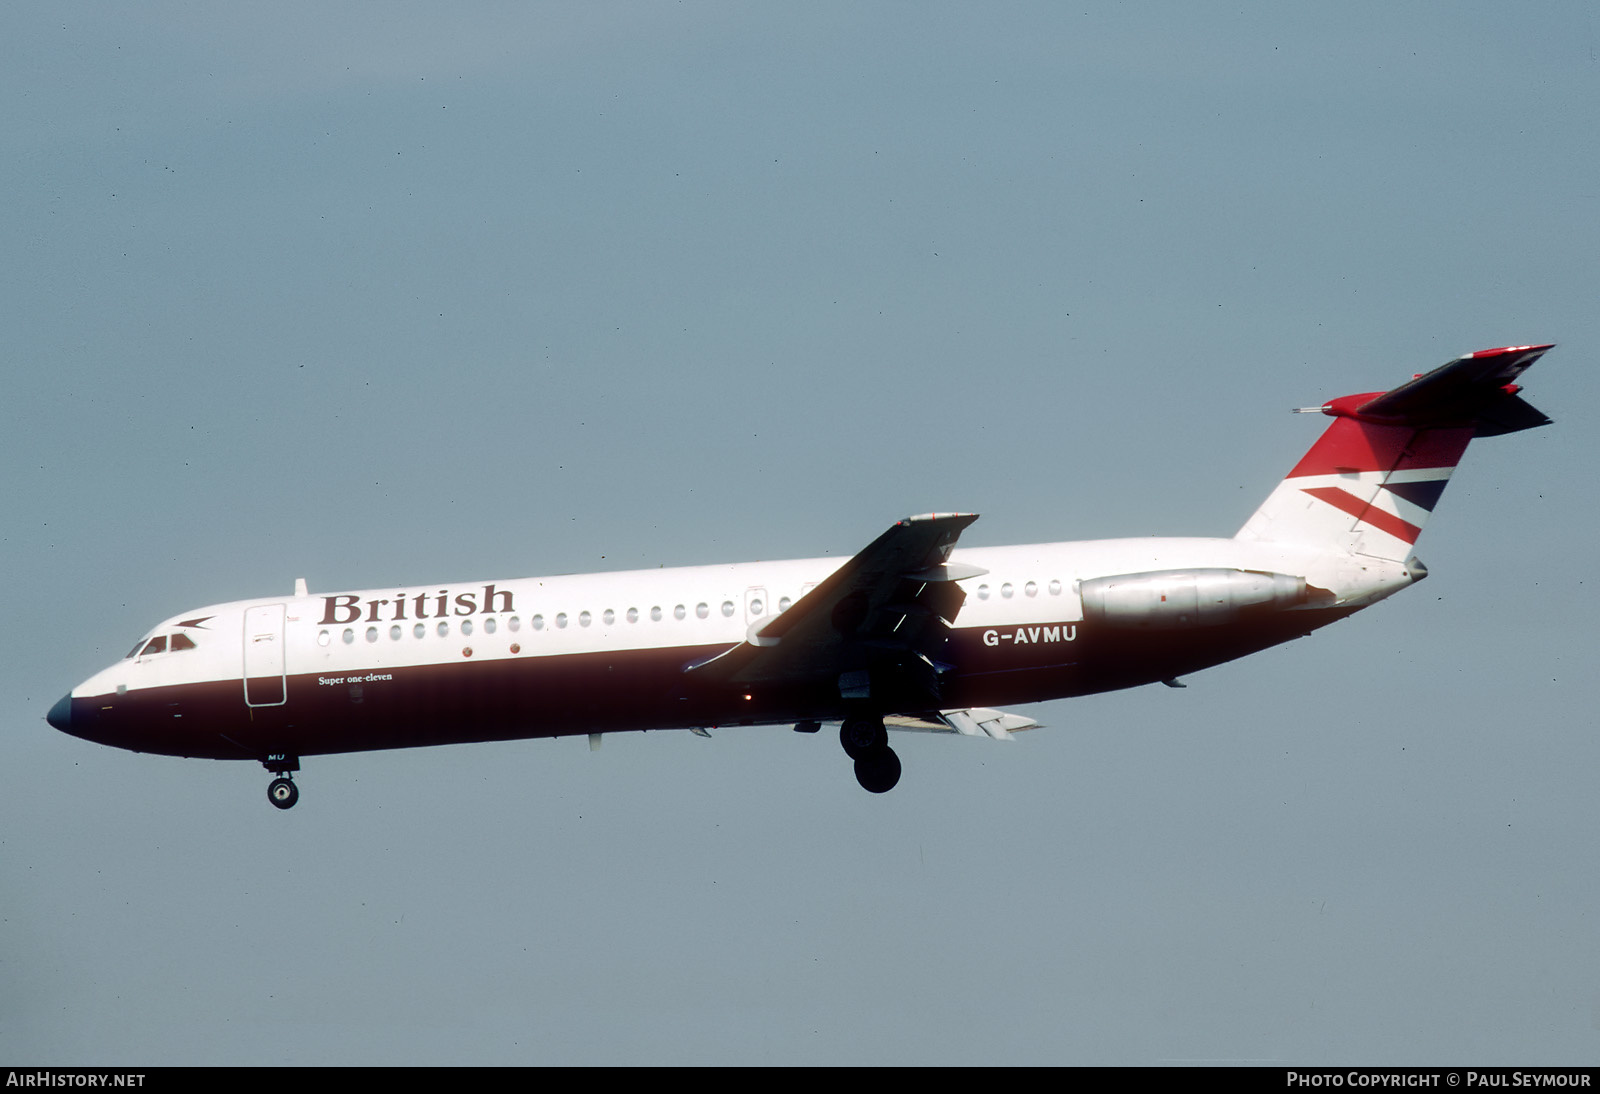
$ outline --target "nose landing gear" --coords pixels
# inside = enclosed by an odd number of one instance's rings
[[[292,772],[299,770],[298,757],[290,754],[271,754],[261,761],[265,767],[276,776],[268,786],[268,799],[277,809],[286,810],[295,805],[299,797],[299,791],[292,779]]]
[[[289,809],[297,802],[299,794],[298,789],[292,780],[286,777],[275,778],[269,785],[268,792],[269,799],[273,805],[280,809]]]

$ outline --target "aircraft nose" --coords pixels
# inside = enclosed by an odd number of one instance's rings
[[[56,702],[49,711],[46,717],[47,722],[53,727],[64,732],[70,732],[72,719],[71,714],[72,697],[69,693]]]

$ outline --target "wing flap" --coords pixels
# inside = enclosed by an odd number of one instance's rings
[[[1015,732],[1039,727],[1040,723],[1034,719],[1021,715],[988,708],[959,708],[921,714],[889,716],[883,720],[888,729],[940,733],[957,733],[961,735],[999,740],[1012,740]]]

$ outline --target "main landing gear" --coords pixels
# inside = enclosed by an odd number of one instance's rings
[[[841,725],[840,738],[843,749],[854,761],[856,778],[862,787],[872,793],[881,794],[890,790],[898,783],[902,770],[900,760],[888,744],[887,733],[881,718],[858,717],[848,719]]]
[[[299,770],[298,757],[286,754],[272,754],[262,761],[264,767],[277,776],[269,783],[268,792],[269,801],[279,809],[286,810],[292,808],[299,799],[299,791],[292,779],[292,772]]]

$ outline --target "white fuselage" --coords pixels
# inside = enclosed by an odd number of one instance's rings
[[[432,696],[455,674],[466,688],[490,666],[528,666],[530,686],[551,688],[538,666],[577,665],[604,658],[612,688],[625,693],[636,684],[625,668],[651,653],[650,671],[659,672],[663,660],[686,663],[741,644],[754,627],[786,610],[844,564],[844,558],[820,558],[391,588],[234,602],[187,611],[155,627],[146,638],[187,634],[193,647],[137,653],[101,671],[72,691],[73,701],[102,711],[100,739],[138,749],[251,758],[264,747],[249,731],[271,715],[318,712],[290,734],[294,750],[306,754],[349,747],[384,747],[382,732],[351,742],[332,732],[320,741],[316,721],[371,702],[424,670],[435,674],[426,686]],[[1062,695],[1102,690],[1080,671],[1097,636],[1085,626],[1080,583],[1103,575],[1211,568],[1293,574],[1335,594],[1336,619],[1411,582],[1404,565],[1277,544],[1213,538],[1137,538],[966,549],[951,554],[950,561],[987,572],[958,581],[966,599],[952,622],[956,649],[986,651],[981,701],[997,704],[1049,698],[1052,669]],[[630,714],[619,722],[600,715],[608,697],[601,694],[576,718],[571,695],[518,709],[519,732],[491,726],[481,736],[537,736],[684,725],[676,704],[623,703]],[[741,723],[838,717],[837,695],[821,696],[813,709],[787,693],[774,707],[753,706]],[[1161,678],[1168,665],[1152,662],[1147,671],[1119,669],[1104,686],[1119,687]],[[691,722],[713,725],[726,705],[696,706]],[[184,693],[205,694],[205,719],[185,709]],[[446,739],[481,739],[470,727],[451,727]],[[231,725],[215,726],[216,713],[232,709]],[[1294,633],[1320,625],[1303,616]],[[1014,694],[1002,683],[1007,674],[1018,677]],[[1214,646],[1216,634],[1202,631],[1199,640]]]

